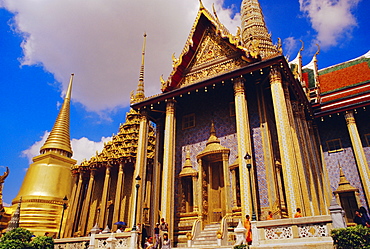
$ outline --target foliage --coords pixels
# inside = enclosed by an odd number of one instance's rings
[[[31,232],[23,228],[17,228],[4,234],[4,235],[0,240],[0,249],[53,249],[54,247],[54,242],[52,238],[50,237],[45,236],[35,237],[32,242],[31,240],[32,236]]]
[[[234,249],[247,249],[250,247],[248,245],[244,244],[240,245],[237,245],[232,248]]]
[[[360,225],[357,225],[359,226],[355,226],[346,228],[333,229],[331,232],[331,236],[337,249],[370,249],[370,228],[365,227]]]
[[[34,249],[53,249],[54,247],[54,243],[53,238],[46,236],[41,236],[34,238],[32,242],[31,243]]]

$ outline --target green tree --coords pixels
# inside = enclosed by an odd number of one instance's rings
[[[0,249],[31,249],[33,248],[30,242],[32,237],[32,233],[29,231],[23,228],[17,228],[4,234],[4,235],[0,240]]]
[[[31,248],[38,249],[53,249],[54,247],[54,242],[52,238],[47,236],[41,236],[34,238],[32,242],[31,243],[33,247]]]
[[[0,240],[0,249],[53,249],[54,247],[54,242],[52,238],[51,237],[43,236],[36,237],[31,241],[32,236],[31,232],[23,228],[17,228],[4,234],[4,235]]]

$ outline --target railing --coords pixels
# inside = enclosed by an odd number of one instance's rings
[[[54,249],[85,249],[89,248],[90,237],[76,237],[72,238],[54,239]],[[126,249],[130,248],[131,242],[131,233],[127,232],[122,233],[115,233],[114,236],[115,239],[113,243],[115,249]],[[106,234],[95,234],[95,244],[94,248],[97,249],[105,248],[109,248],[108,246],[109,242],[107,240],[111,237],[111,233]]]
[[[229,233],[229,229],[232,228],[236,227],[237,223],[240,218],[241,217],[236,217],[231,214],[227,214],[222,218],[221,223],[221,232],[222,238],[221,236],[222,241],[222,245],[226,245],[233,244],[235,240],[234,232]]]
[[[192,235],[192,240],[197,237],[202,229],[202,223],[201,218],[200,220],[199,218],[195,220],[193,225],[191,233]]]

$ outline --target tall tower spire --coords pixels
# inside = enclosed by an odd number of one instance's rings
[[[30,230],[36,235],[42,235],[46,232],[56,235],[60,226],[62,214],[65,202],[63,199],[66,195],[71,200],[70,194],[72,184],[71,167],[76,164],[76,160],[71,159],[72,153],[69,130],[70,120],[70,104],[73,76],[72,74],[64,102],[56,120],[53,128],[41,150],[39,155],[33,158],[33,162],[29,167],[17,196],[13,201],[12,209],[16,210],[17,205],[22,200],[22,214],[19,219],[19,226]]]
[[[135,97],[131,96],[131,102],[134,102],[139,101],[145,98],[144,89],[144,61],[145,57],[146,39],[146,33],[144,33],[143,45],[142,50],[142,58],[140,72],[139,80],[138,85]]]
[[[56,150],[61,154],[71,158],[72,154],[72,150],[70,140],[69,124],[70,122],[70,103],[72,86],[73,78],[74,74],[71,74],[69,85],[66,94],[63,104],[55,123],[53,128],[48,137],[45,143],[40,150],[40,153],[43,154],[48,151],[52,150]]]
[[[272,44],[271,36],[268,32],[264,19],[262,11],[258,0],[243,0],[241,7],[242,35],[242,41],[245,47],[250,50],[251,54],[260,55],[262,59],[268,57],[272,56],[278,53],[278,49]]]

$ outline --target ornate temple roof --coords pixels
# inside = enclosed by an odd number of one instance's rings
[[[139,136],[139,130],[141,114],[131,108],[130,111],[126,115],[126,122],[120,125],[118,133],[119,134],[113,135],[112,140],[104,144],[104,147],[101,153],[96,152],[96,155],[92,157],[88,160],[84,160],[80,165],[74,165],[73,170],[81,169],[79,170],[94,168],[98,168],[109,163],[120,162],[136,162],[137,145]],[[148,153],[148,158],[152,159],[154,158],[155,138],[154,129],[150,125],[148,136],[148,145],[147,149]]]
[[[240,66],[245,66],[249,62],[257,60],[251,56],[246,48],[241,43],[240,29],[234,37],[219,20],[215,11],[213,16],[207,9],[206,10],[200,0],[200,7],[197,15],[185,45],[178,59],[173,54],[173,69],[166,82],[163,78],[161,78],[162,88],[162,92],[167,92],[186,85],[195,83],[198,76],[203,79],[217,76],[228,71],[213,69],[211,65],[225,65],[219,68],[229,68],[229,71],[235,69],[227,65],[233,57],[238,57],[242,58],[243,62],[238,62]]]
[[[319,71],[319,79],[321,92],[321,103],[315,107],[316,116],[321,116],[341,111],[362,107],[370,104],[370,51],[364,55],[349,61],[323,69]]]
[[[72,151],[70,140],[70,133],[69,129],[70,121],[70,103],[72,86],[73,78],[74,74],[72,74],[70,80],[70,81],[63,104],[53,128],[48,137],[44,145],[41,147],[40,152],[42,154],[48,151],[53,150],[57,150],[66,153],[66,156],[71,157],[73,152]]]

